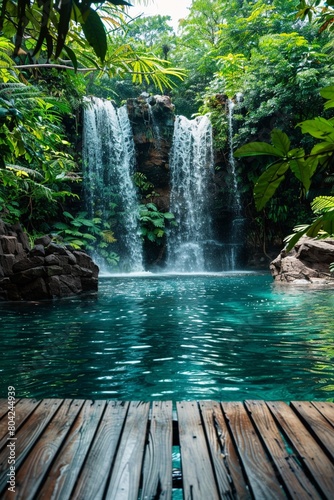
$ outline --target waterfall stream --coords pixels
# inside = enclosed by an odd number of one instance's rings
[[[128,118],[126,106],[116,109],[111,102],[96,97],[87,99],[84,114],[83,141],[83,156],[85,172],[84,178],[85,198],[90,217],[100,217],[103,222],[109,222],[117,210],[117,222],[121,228],[118,245],[121,249],[121,256],[120,269],[129,272],[139,272],[143,271],[142,243],[139,230],[137,193],[131,177],[134,171],[135,157],[135,151],[131,126]],[[107,266],[99,256],[94,256],[102,269]]]
[[[233,137],[234,133],[233,128],[234,123],[233,118],[234,109],[236,105],[233,100],[229,99],[228,102],[228,116],[229,150],[229,165],[232,181],[231,200],[230,204],[231,206],[232,216],[229,243],[229,251],[227,254],[227,265],[230,269],[234,270],[237,266],[242,246],[242,235],[244,224],[244,219],[242,216],[242,208],[240,196],[240,191],[237,178],[235,163]],[[239,102],[237,95],[237,103]]]
[[[212,238],[212,233],[209,200],[210,202],[209,186],[213,176],[213,161],[212,128],[209,119],[205,116],[198,117],[192,121],[182,116],[177,116],[175,121],[173,143],[170,158],[171,182],[171,200],[170,211],[175,215],[177,226],[172,228],[168,235],[167,248],[168,257],[167,266],[169,270],[180,272],[199,272],[208,270],[208,264],[206,254],[206,246]]]

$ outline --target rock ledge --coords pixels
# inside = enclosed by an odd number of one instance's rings
[[[48,235],[35,240],[33,248],[30,248],[28,239],[19,224],[11,226],[0,220],[0,300],[35,300],[59,298],[75,295],[85,292],[95,292],[98,288],[98,276],[99,268],[85,252],[55,244]]]
[[[306,237],[302,237],[292,250],[288,253],[283,249],[275,260],[271,261],[270,268],[271,273],[276,283],[307,284],[334,284],[334,276],[329,269],[329,265],[334,262],[334,239],[329,239],[317,240]]]

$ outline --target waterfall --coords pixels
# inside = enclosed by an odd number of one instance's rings
[[[229,245],[229,251],[227,255],[227,264],[230,269],[234,270],[238,263],[239,257],[242,247],[242,234],[244,226],[244,219],[242,216],[242,208],[240,196],[240,191],[237,179],[234,155],[233,132],[233,115],[236,103],[230,99],[228,101],[228,126],[229,148],[229,166],[232,179],[231,202],[232,219],[231,222]],[[239,103],[239,99],[237,95],[237,103]]]
[[[161,149],[161,139],[160,128],[155,116],[154,112],[153,112],[151,104],[147,101],[149,118],[152,129],[153,137],[155,139],[156,145],[157,150],[160,151]]]
[[[84,178],[84,188],[87,207],[90,217],[99,217],[106,223],[117,220],[120,230],[117,235],[117,244],[121,258],[120,263],[120,269],[129,272],[142,272],[143,266],[142,243],[139,230],[137,193],[131,177],[134,170],[135,158],[135,152],[131,126],[128,118],[126,106],[116,109],[111,102],[94,97],[86,100],[86,106],[84,112],[83,143]],[[97,258],[98,262],[101,267],[101,258]],[[106,265],[102,263],[102,269]]]
[[[206,246],[212,238],[212,234],[209,203],[210,199],[209,186],[213,176],[213,157],[212,128],[209,119],[205,116],[198,117],[192,121],[182,116],[177,116],[175,121],[173,143],[170,158],[171,184],[171,197],[170,210],[175,216],[177,225],[169,232],[167,244],[167,266],[171,271],[186,272],[197,272],[209,270],[206,254]]]

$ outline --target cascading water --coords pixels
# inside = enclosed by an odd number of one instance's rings
[[[168,255],[167,268],[172,271],[183,272],[199,272],[208,270],[208,264],[206,254],[206,246],[212,238],[212,233],[209,202],[210,198],[209,191],[210,182],[213,177],[213,157],[212,128],[209,119],[205,116],[198,117],[192,121],[182,116],[177,116],[175,121],[173,143],[170,158],[171,184],[171,199],[170,210],[175,216],[177,226],[172,228],[168,235],[167,248]]]
[[[231,209],[232,213],[232,218],[230,232],[230,238],[228,244],[229,248],[229,252],[227,252],[227,264],[230,269],[234,270],[237,266],[242,246],[242,234],[244,222],[242,215],[242,209],[239,186],[237,179],[233,147],[233,115],[235,106],[235,102],[229,98],[228,103],[228,120],[229,142],[229,164],[232,181]],[[237,102],[239,102],[238,97],[237,95]]]
[[[158,123],[153,112],[151,104],[147,101],[148,109],[148,113],[153,134],[156,143],[156,147],[158,151],[161,149],[161,139],[160,128]]]
[[[119,223],[122,229],[119,238],[118,244],[121,249],[121,255],[120,269],[129,272],[143,272],[143,257],[138,218],[138,203],[136,189],[132,181],[131,176],[134,170],[135,152],[131,127],[125,105],[117,110],[111,102],[94,97],[87,99],[84,115],[83,140],[84,179],[85,195],[88,210],[91,217],[100,217],[104,222],[109,220],[117,204]],[[94,256],[102,269],[106,267],[102,258]]]

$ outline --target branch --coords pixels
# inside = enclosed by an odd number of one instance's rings
[[[29,69],[48,68],[63,69],[76,71],[81,72],[85,72],[101,70],[101,68],[79,68],[75,69],[74,67],[65,65],[57,64],[43,63],[45,64],[39,64],[35,63],[37,64],[18,65],[14,65],[13,68],[18,69]]]

